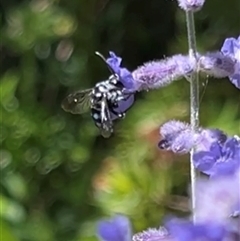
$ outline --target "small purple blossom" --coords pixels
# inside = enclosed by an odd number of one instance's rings
[[[229,237],[229,234],[225,228],[224,226],[209,222],[207,223],[203,223],[193,224],[193,222],[189,221],[184,221],[176,219],[173,219],[168,221],[165,225],[167,229],[171,234],[178,241],[198,241],[202,240],[211,241],[222,241],[227,240],[225,239]]]
[[[180,8],[184,10],[185,11],[191,11],[196,12],[198,11],[203,7],[205,0],[177,0]]]
[[[209,150],[210,147],[213,142],[222,142],[226,140],[226,135],[222,131],[215,129],[206,129],[200,128],[196,131],[193,131],[188,123],[173,120],[168,122],[167,122],[160,127],[160,131],[161,139],[158,144],[158,147],[161,149],[173,151],[174,153],[183,154],[188,153],[194,147],[199,151],[205,150]]]
[[[116,54],[115,53],[110,51],[109,53],[110,57],[106,60],[107,63],[110,67],[118,76],[120,81],[123,85],[125,89],[123,91],[124,93],[133,92],[135,91],[135,83],[131,73],[125,68],[120,67],[122,60],[120,57],[116,56]],[[134,93],[131,94],[127,95],[126,94],[126,98],[118,102],[118,106],[114,108],[113,107],[114,112],[115,113],[111,112],[111,119],[114,120],[119,118],[117,114],[121,114],[126,112],[133,104],[135,99],[134,97]]]
[[[116,215],[116,216],[109,220],[100,221],[98,225],[97,232],[99,238],[103,241],[131,241],[131,235],[132,235],[130,222],[127,217],[120,215]]]
[[[170,84],[174,81],[182,78],[187,77],[196,70],[196,64],[194,60],[188,56],[180,55],[176,55],[162,60],[148,62],[143,65],[139,67],[134,71],[132,73],[134,79],[138,86],[138,90],[144,90],[160,88],[166,86]]]
[[[190,127],[190,125],[188,123],[175,120],[170,120],[172,121],[169,121],[165,123],[161,126],[160,133],[163,137],[166,137],[170,135],[176,135],[176,134],[189,129]]]
[[[115,53],[110,51],[109,53],[110,57],[106,60],[107,63],[119,77],[120,80],[126,89],[127,90],[135,91],[136,89],[135,82],[132,75],[130,71],[129,71],[125,68],[120,67],[122,60],[122,58],[118,57]]]
[[[178,241],[171,237],[166,229],[162,227],[158,228],[160,229],[150,228],[148,230],[138,233],[133,236],[132,241]]]
[[[210,150],[211,145],[216,142],[220,143],[224,143],[227,139],[227,135],[222,131],[218,129],[205,129],[201,128],[196,138],[195,144],[196,152],[202,151],[206,151]]]
[[[233,84],[238,88],[240,89],[240,35],[237,39],[233,38],[227,38],[224,42],[220,52],[210,53],[203,55],[199,58],[198,67],[199,71],[203,72],[211,76],[218,78],[223,78],[228,77]]]
[[[217,52],[213,53],[208,53],[204,55],[202,55],[199,59],[198,65],[199,71],[200,71],[208,75],[212,76],[216,78],[224,78],[234,74],[236,62],[236,60],[230,56],[227,56],[220,52]]]
[[[240,142],[234,138],[228,138],[226,142],[222,143],[216,142],[212,143],[212,144],[209,150],[196,152],[193,157],[195,167],[199,170],[208,175],[213,176],[232,174],[236,171],[237,171],[240,166]]]
[[[159,149],[170,150],[174,152],[174,153],[183,154],[187,153],[190,151],[194,144],[194,133],[191,129],[190,125],[186,123],[178,121],[173,120],[166,123],[161,126],[160,130],[160,134],[162,138],[158,144]]]
[[[238,88],[240,89],[240,35],[237,39],[233,38],[228,38],[225,40],[221,49],[222,53],[226,56],[229,56],[235,59],[236,61],[234,71],[229,77],[230,81]]]

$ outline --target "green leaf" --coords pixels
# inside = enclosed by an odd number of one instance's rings
[[[0,91],[1,89],[0,96],[0,100],[2,103],[14,96],[17,86],[19,79],[19,77],[14,73],[9,71],[1,78],[0,85]]]
[[[22,176],[18,174],[14,173],[10,173],[4,177],[3,183],[6,188],[11,195],[16,198],[20,200],[23,200],[27,195],[27,188],[26,183]]]
[[[0,195],[0,216],[13,223],[19,223],[23,221],[25,219],[26,215],[25,211],[22,206],[18,203],[2,195]]]
[[[1,227],[1,240],[4,241],[19,241],[19,240],[13,233],[7,225],[2,219],[0,219]]]

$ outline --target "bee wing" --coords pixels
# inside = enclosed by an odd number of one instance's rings
[[[108,105],[106,99],[103,99],[101,103],[101,129],[100,127],[101,134],[103,137],[108,138],[110,137],[113,131],[113,123],[111,117],[111,116]]]
[[[90,109],[91,105],[91,103],[92,89],[88,89],[86,90],[78,91],[68,95],[62,102],[61,107],[62,107],[64,111],[69,112],[73,114],[81,114],[86,112]]]

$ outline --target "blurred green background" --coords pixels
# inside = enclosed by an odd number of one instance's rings
[[[159,224],[166,214],[187,215],[187,201],[189,174],[188,156],[177,157],[170,153],[158,151],[157,145],[159,138],[158,130],[160,125],[170,119],[174,118],[189,121],[189,85],[186,80],[178,81],[162,89],[138,94],[134,107],[129,110],[125,119],[115,123],[115,134],[109,139],[105,139],[100,136],[89,114],[79,115],[72,115],[63,111],[60,106],[62,99],[72,90],[88,88],[109,76],[109,72],[103,62],[93,54],[96,49],[106,56],[110,49],[123,57],[123,64],[132,71],[144,62],[179,53],[187,53],[186,29],[184,13],[179,10],[175,1],[160,0],[1,0],[0,10],[1,14],[1,41],[0,45],[1,71],[0,81],[1,95],[1,130],[0,134],[1,204],[1,241],[94,241],[96,224],[99,219],[117,213],[126,214],[132,220],[135,232]],[[220,128],[230,134],[240,134],[240,92],[226,79],[215,80],[202,75],[201,86],[201,125]],[[207,0],[203,10],[196,14],[196,26],[199,52],[218,50],[226,37],[238,37],[240,26],[240,2],[236,0],[223,1],[215,0]]]

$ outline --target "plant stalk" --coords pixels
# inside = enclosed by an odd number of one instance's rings
[[[194,132],[198,132],[199,122],[199,76],[197,71],[196,71],[191,74],[190,79],[190,121],[191,127]],[[187,31],[188,38],[189,52],[189,56],[197,63],[198,59],[197,58],[197,54],[196,39],[195,30],[194,13],[191,11],[187,11],[186,13]],[[198,173],[194,166],[193,160],[194,148],[193,148],[190,153],[190,164],[191,186],[191,193],[192,197],[191,204],[193,219],[194,223],[196,221],[196,217],[195,213],[196,207],[196,181]]]

